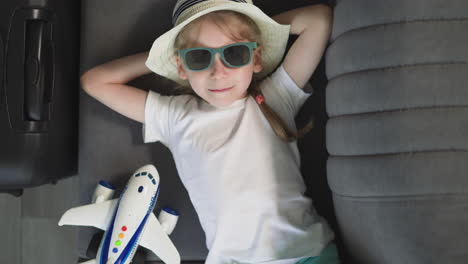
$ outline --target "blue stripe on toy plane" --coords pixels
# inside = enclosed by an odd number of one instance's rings
[[[113,232],[114,224],[116,217],[117,212],[119,207],[120,201],[120,199],[117,205],[115,212],[108,230],[107,231],[106,236],[104,241],[103,246],[101,250],[101,254],[99,262],[99,264],[107,264],[108,255],[111,238]]]
[[[136,231],[123,251],[119,257],[116,261],[115,264],[120,264],[125,263],[129,256],[132,254],[133,250],[136,250],[138,238],[139,238],[146,223],[149,216],[152,212],[159,192],[159,185],[158,188],[155,194],[152,198],[146,214]]]
[[[158,188],[155,194],[152,198],[146,214],[136,231],[125,248],[119,256],[115,263],[113,264],[120,264],[125,263],[129,256],[132,254],[133,250],[136,250],[137,244],[138,239],[146,223],[149,216],[152,212],[160,189],[158,185]],[[108,253],[109,245],[109,241],[107,244],[106,253],[107,251]],[[115,220],[115,214],[112,222],[116,221]],[[109,237],[110,236],[106,236],[106,243],[107,241],[107,237]],[[112,224],[112,228],[113,226],[115,224]],[[106,254],[107,257],[107,253]]]
[[[127,245],[119,257],[116,261],[115,264],[120,264],[125,263],[125,262],[134,250],[136,250],[137,242],[138,239],[149,216],[149,214],[147,214],[142,221],[139,226],[135,233],[132,237]]]

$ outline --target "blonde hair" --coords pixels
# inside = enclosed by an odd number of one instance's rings
[[[246,39],[252,42],[257,42],[258,46],[261,47],[261,34],[260,30],[254,21],[249,17],[243,14],[237,12],[224,10],[209,13],[196,19],[182,29],[176,37],[174,45],[175,55],[177,55],[178,50],[193,47],[193,40],[190,39],[189,32],[198,29],[201,22],[208,19],[220,28],[225,29],[224,32],[228,32],[232,40],[239,40]],[[252,96],[257,102],[262,112],[272,128],[276,135],[286,142],[291,142],[303,136],[312,129],[312,122],[310,122],[304,127],[297,132],[291,131],[287,125],[271,107],[264,101],[260,103],[256,100],[257,96],[264,96],[259,85],[259,81],[253,80],[248,89],[248,94]],[[178,88],[178,94],[191,94],[199,97],[191,88],[182,86]],[[234,28],[232,21],[237,22]]]

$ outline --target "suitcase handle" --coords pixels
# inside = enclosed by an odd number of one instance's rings
[[[52,94],[54,83],[54,48],[52,35],[54,27],[53,13],[45,9],[32,8],[30,9],[22,9],[16,10],[10,25],[6,56],[7,60],[6,69],[7,67],[7,99],[8,111],[12,127],[18,132],[27,133],[45,132],[48,130],[51,108]]]
[[[26,24],[26,32],[24,74],[24,116],[26,120],[35,121],[44,121],[48,120],[48,105],[51,100],[51,89],[52,85],[50,76],[52,74],[50,70],[52,67],[49,55],[51,39],[48,37],[50,28],[46,20],[28,20]]]

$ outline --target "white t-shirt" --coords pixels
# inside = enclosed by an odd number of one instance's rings
[[[310,199],[304,196],[305,186],[300,171],[300,158],[296,142],[284,143],[274,132],[255,101],[251,96],[236,101],[228,107],[217,108],[191,95],[165,96],[150,92],[147,98],[145,109],[144,142],[159,141],[169,148],[173,154],[179,175],[188,192],[206,236],[206,244],[209,250],[206,263],[211,264],[238,263],[253,263],[286,264],[294,263],[303,257],[319,255],[321,251],[333,237],[333,233],[323,218],[316,214]],[[281,65],[272,75],[264,79],[260,85],[266,101],[288,124],[291,130],[296,131],[294,117],[309,95],[297,86]]]

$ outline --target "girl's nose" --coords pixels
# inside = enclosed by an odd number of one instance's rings
[[[212,65],[211,68],[211,75],[214,79],[218,79],[223,78],[226,76],[227,72],[226,66],[222,61],[220,55],[221,54],[216,54]]]

